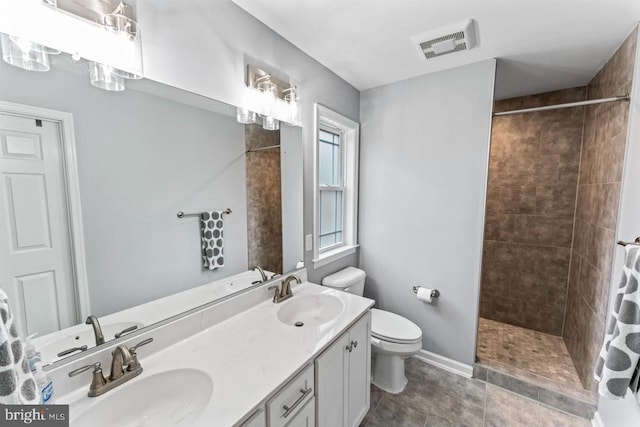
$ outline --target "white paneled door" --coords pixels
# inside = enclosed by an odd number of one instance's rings
[[[55,122],[4,114],[0,114],[0,285],[8,294],[22,334],[38,333],[42,335],[78,323],[70,235],[70,230],[61,135],[59,123]]]

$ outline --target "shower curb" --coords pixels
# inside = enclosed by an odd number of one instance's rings
[[[596,408],[596,404],[565,394],[501,372],[492,368],[476,363],[474,367],[473,377],[476,379],[503,389],[561,411],[584,418],[589,420],[593,419]]]

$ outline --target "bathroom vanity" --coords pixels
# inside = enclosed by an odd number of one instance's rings
[[[99,397],[87,398],[91,373],[69,378],[67,373],[81,366],[98,362],[108,367],[113,346],[107,346],[94,354],[56,365],[50,372],[58,391],[57,403],[70,403],[71,426],[147,425],[218,426],[358,426],[369,408],[371,300],[305,282],[293,288],[293,297],[280,304],[273,303],[267,287],[274,281],[150,330],[123,343],[130,347],[143,340],[153,338],[152,343],[138,350],[138,356],[144,371],[139,376]]]

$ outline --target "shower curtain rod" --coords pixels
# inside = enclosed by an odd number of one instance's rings
[[[507,115],[528,113],[542,111],[559,109],[575,107],[598,104],[612,102],[622,101],[626,101],[630,100],[630,95],[625,95],[623,96],[619,96],[607,98],[598,99],[576,102],[561,104],[539,107],[524,109],[515,110],[493,113],[493,116],[500,116]]]
[[[267,150],[281,148],[281,145],[271,145],[273,146],[269,146],[260,148],[256,148],[247,150],[247,153],[254,152],[262,151]]]

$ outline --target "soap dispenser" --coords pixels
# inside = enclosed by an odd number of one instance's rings
[[[35,370],[33,371],[34,379],[35,379],[40,397],[40,404],[45,405],[50,405],[54,403],[54,393],[53,384],[46,371],[45,372],[41,362],[35,362]]]

